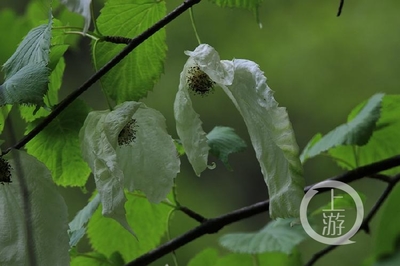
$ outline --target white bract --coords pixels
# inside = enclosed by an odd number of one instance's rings
[[[85,23],[83,31],[85,34],[89,28],[91,19],[91,13],[90,9],[91,1],[93,0],[61,0],[61,4],[62,3],[71,11],[81,15],[84,17]]]
[[[231,61],[221,60],[216,50],[207,44],[201,44],[192,52],[185,52],[189,57],[180,76],[180,83],[174,105],[175,118],[177,122],[177,131],[189,160],[198,176],[206,169],[209,148],[206,139],[206,134],[203,130],[199,116],[193,109],[188,89],[204,91],[203,84],[210,85],[209,81],[192,80],[193,67],[197,67],[206,74],[211,81],[225,92],[232,101],[244,119],[266,183],[268,187],[270,199],[270,213],[272,218],[281,217],[299,217],[299,208],[303,193],[304,183],[302,166],[299,159],[299,151],[285,107],[279,107],[273,96],[273,92],[266,83],[266,78],[256,63],[248,60],[236,59]],[[204,75],[197,74],[198,78]],[[197,83],[200,87],[196,88]]]
[[[103,209],[103,215],[113,218],[130,231],[130,228],[125,217],[124,205],[126,200],[124,193],[124,187],[130,191],[142,190],[150,202],[157,203],[165,199],[173,185],[173,181],[179,171],[180,163],[175,146],[172,139],[166,131],[165,119],[158,111],[148,108],[144,104],[136,102],[126,102],[115,107],[114,111],[94,111],[89,114],[80,133],[80,137],[83,156],[92,170],[100,196]]]

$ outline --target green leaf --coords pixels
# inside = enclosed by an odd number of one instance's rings
[[[71,11],[79,14],[83,16],[85,20],[85,23],[83,31],[85,34],[89,28],[91,20],[91,10],[90,12],[91,4],[91,0],[60,0],[60,2],[67,6],[67,8]]]
[[[215,264],[219,257],[218,258],[218,253],[216,249],[210,248],[208,248],[203,250],[194,257],[189,261],[188,266],[205,266],[203,265],[211,266],[215,265]]]
[[[318,134],[318,142],[315,136],[310,142],[302,153],[301,158],[303,163],[308,159],[341,145],[353,145],[362,146],[367,144],[372,135],[381,112],[381,103],[384,96],[383,94],[376,94],[368,100],[368,102],[363,106],[362,110],[358,112],[356,116],[349,120],[349,122],[338,127],[333,130],[320,139]]]
[[[84,186],[90,173],[90,169],[83,160],[80,149],[78,134],[89,111],[89,107],[81,100],[76,100],[44,129],[33,139],[26,145],[28,153],[34,156],[45,164],[51,171],[56,184],[64,186]],[[33,129],[41,120],[39,119],[27,125],[27,132]]]
[[[29,254],[33,251],[36,261],[36,265],[69,265],[69,258],[68,249],[69,249],[67,232],[68,226],[68,216],[67,207],[62,196],[59,193],[57,188],[54,184],[51,179],[50,173],[46,167],[35,158],[21,151],[13,150],[11,153],[12,160],[10,162],[12,168],[11,173],[11,182],[0,186],[0,210],[2,217],[0,220],[0,230],[3,234],[0,238],[1,253],[0,260],[1,265],[15,266],[32,264],[32,260]],[[25,204],[27,197],[31,215],[27,216],[25,209]],[[25,186],[26,191],[21,189],[21,186]],[[31,231],[29,235],[27,229]],[[32,246],[27,246],[28,242]]]
[[[337,209],[351,209],[356,210],[356,206],[354,201],[351,195],[346,193],[335,196],[334,200],[327,203],[326,205],[322,206],[314,211],[312,213],[310,216],[314,216],[323,212],[328,209],[331,210],[332,208],[332,203],[336,210]],[[366,199],[365,195],[359,192],[357,192],[358,195],[361,199],[363,203],[365,203]]]
[[[290,121],[285,108],[279,107],[273,96],[273,92],[266,83],[266,78],[257,64],[251,61],[238,59],[230,61],[224,60],[220,61],[219,55],[215,49],[206,44],[201,44],[192,52],[186,52],[190,57],[185,65],[184,70],[181,74],[181,81],[179,90],[176,97],[174,109],[177,122],[177,131],[191,163],[189,152],[194,152],[196,160],[207,156],[199,152],[199,148],[203,148],[203,131],[201,127],[201,121],[194,114],[188,95],[189,83],[185,76],[197,66],[203,72],[216,84],[221,87],[237,108],[245,121],[253,146],[268,188],[270,199],[270,214],[273,219],[278,218],[298,217],[300,204],[304,194],[303,190],[304,186],[303,170],[299,159],[298,148]],[[197,82],[203,81],[193,80]]]
[[[255,233],[243,233],[227,234],[220,239],[220,244],[229,250],[234,252],[252,254],[257,254],[267,252],[280,252],[288,254],[292,253],[293,248],[307,237],[301,225],[290,226],[293,219],[278,219],[269,223],[261,230]]]
[[[385,256],[377,261],[372,265],[376,266],[391,266],[400,265],[400,252],[397,251],[390,255],[386,256]]]
[[[51,30],[52,20],[50,19],[48,24],[41,25],[31,30],[24,39],[18,47],[16,51],[7,61],[3,66],[3,70],[5,74],[6,80],[10,78],[23,68],[29,64],[38,65],[47,65],[49,61],[50,46],[51,34]]]
[[[210,147],[210,153],[220,159],[224,164],[227,169],[232,170],[232,169],[228,162],[228,156],[232,153],[243,151],[247,146],[243,139],[240,138],[235,132],[233,128],[227,127],[222,127],[218,126],[213,128],[213,130],[208,133],[207,136],[208,141],[207,142]]]
[[[126,101],[137,100],[146,96],[148,91],[151,90],[163,71],[163,63],[165,59],[167,47],[165,43],[166,36],[164,28],[163,28],[139,46],[101,79],[102,86],[110,97],[118,103]],[[125,0],[110,0],[106,2],[97,21],[100,32],[104,35],[121,36],[131,38],[135,37],[146,30],[165,16],[166,12],[166,1],[138,0],[131,1]],[[124,48],[124,45],[118,45],[111,43],[99,42],[94,50],[95,67],[101,67],[104,65]]]
[[[80,210],[74,218],[69,224],[70,246],[72,247],[77,245],[77,244],[84,235],[86,231],[86,225],[98,207],[100,203],[100,197],[98,193],[82,210]]]
[[[159,245],[161,238],[167,230],[167,222],[169,214],[172,208],[164,204],[152,204],[142,195],[135,195],[131,193],[126,193],[127,201],[125,205],[126,209],[126,216],[130,226],[133,228],[138,239],[133,238],[131,234],[120,226],[116,221],[102,216],[100,207],[95,213],[89,222],[87,231],[90,243],[95,250],[108,256],[117,251],[121,253],[125,261],[130,261],[148,251]]]
[[[281,253],[267,253],[254,255],[244,254],[230,254],[223,256],[218,256],[218,251],[212,248],[207,248],[199,253],[189,262],[188,266],[242,266],[265,265],[294,266],[301,266],[302,264],[300,251],[294,250],[294,254],[289,255]]]
[[[400,227],[398,226],[400,222],[400,214],[399,210],[400,194],[400,186],[398,183],[391,192],[388,197],[381,209],[381,213],[378,226],[374,232],[373,237],[373,254],[375,258],[379,258],[383,256],[388,254],[392,254],[396,251],[398,252],[398,245],[400,237]]]
[[[400,128],[400,121],[399,117],[400,109],[400,95],[385,95],[382,102],[381,114],[369,142],[365,145],[360,147],[344,146],[337,147],[330,150],[329,153],[336,161],[338,165],[346,169],[352,169],[388,158],[400,154],[400,140],[399,136]],[[392,169],[384,172],[387,174],[392,175],[398,173],[398,169]],[[350,118],[355,115],[353,111]]]
[[[124,266],[123,259],[121,264],[121,260],[117,260],[117,256],[120,255],[118,252],[112,254],[110,258],[108,258],[103,254],[96,252],[90,252],[88,253],[80,254],[74,258],[73,258],[71,262],[71,266]],[[119,254],[117,255],[114,254]]]

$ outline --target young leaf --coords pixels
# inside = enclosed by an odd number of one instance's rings
[[[32,140],[26,146],[28,153],[34,156],[45,164],[51,171],[56,184],[64,186],[84,186],[90,173],[90,169],[84,161],[80,152],[80,147],[78,134],[89,111],[89,107],[81,100],[76,100]],[[37,120],[27,125],[27,132],[33,129],[40,120]]]
[[[10,266],[29,265],[33,263],[36,265],[69,265],[69,258],[68,249],[69,249],[67,232],[68,226],[68,217],[67,208],[63,198],[59,193],[51,178],[50,173],[46,167],[35,158],[21,151],[14,150],[10,153],[13,159],[10,162],[12,168],[11,173],[11,182],[0,186],[0,210],[2,217],[0,220],[0,230],[1,234],[0,241],[1,250],[0,259],[0,264]],[[29,212],[26,211],[26,204],[28,204]],[[24,186],[26,191],[21,190]]]
[[[8,104],[22,104],[44,106],[43,97],[47,90],[48,78],[50,71],[47,67],[49,59],[51,32],[52,19],[50,18],[49,23],[44,25],[39,26],[31,30],[18,47],[16,51],[3,66],[3,70],[5,74],[5,80],[4,84],[0,86],[0,106]]]
[[[118,103],[134,100],[136,101],[146,96],[148,91],[151,90],[163,71],[163,63],[165,59],[167,47],[165,43],[166,36],[165,29],[161,29],[132,52],[106,75],[101,79],[103,87],[107,94]],[[105,35],[120,36],[132,38],[142,33],[165,16],[166,12],[166,5],[165,1],[150,1],[136,0],[132,1],[120,0],[108,0],[106,4],[97,20],[97,24],[101,33]],[[122,50],[124,46],[105,42],[99,42],[94,52],[94,57],[97,67],[101,67]]]
[[[188,153],[193,152],[196,158],[202,158],[202,154],[198,152],[200,145],[202,130],[200,120],[195,122],[191,105],[186,92],[189,88],[193,90],[204,89],[214,83],[221,87],[238,109],[245,122],[263,174],[268,187],[270,199],[270,213],[272,218],[298,217],[300,204],[303,194],[304,180],[302,174],[302,167],[298,154],[298,147],[294,137],[294,133],[285,108],[279,107],[273,96],[272,90],[267,86],[265,77],[255,62],[246,60],[220,61],[219,55],[210,45],[202,44],[192,52],[186,52],[190,57],[185,65],[178,93],[175,102],[174,108],[177,121],[177,131],[192,165],[194,165]],[[190,145],[199,145],[194,148]]]
[[[126,209],[126,216],[130,226],[133,227],[139,241],[137,241],[125,230],[120,226],[114,220],[102,217],[100,207],[95,213],[89,222],[87,231],[90,243],[95,250],[109,256],[116,251],[121,253],[125,261],[130,261],[148,251],[159,245],[161,239],[167,229],[167,221],[172,208],[164,204],[152,204],[141,194],[126,193],[127,201],[125,205]]]
[[[60,88],[62,83],[62,79],[65,67],[65,62],[63,58],[60,58],[57,65],[50,75],[49,80],[47,95],[44,101],[46,106],[52,106],[58,103],[58,92]],[[47,116],[51,111],[42,107],[35,114],[36,107],[31,106],[27,106],[21,105],[19,107],[21,116],[24,120],[28,122],[32,122],[36,119]]]
[[[372,135],[367,144],[361,147],[343,146],[337,147],[329,150],[329,154],[337,161],[338,165],[347,169],[351,169],[368,164],[394,156],[400,153],[400,140],[399,136],[400,128],[400,121],[399,117],[400,109],[400,95],[385,95],[381,105],[380,117],[376,124]],[[350,120],[357,114],[360,109],[360,106],[354,110],[349,117]],[[392,169],[390,170],[384,172],[390,175],[398,173],[398,169]]]
[[[227,127],[222,127],[218,126],[213,128],[214,129],[207,134],[207,142],[210,147],[210,153],[220,159],[228,170],[232,170],[232,169],[228,162],[228,156],[232,153],[243,151],[247,146],[243,139],[240,138],[235,132],[233,128]]]
[[[295,246],[305,239],[307,235],[301,225],[290,226],[293,219],[278,219],[269,223],[261,230],[255,233],[238,233],[225,235],[220,240],[220,244],[231,251],[235,252],[251,254],[257,254],[267,252],[280,252],[290,254]]]
[[[0,106],[3,106],[7,104],[25,104],[30,105],[35,104],[41,106],[43,105],[43,97],[48,89],[48,77],[50,74],[50,70],[42,63],[30,63],[23,67],[16,73],[12,76],[7,79],[0,87]]]
[[[71,247],[76,246],[77,244],[84,235],[86,231],[86,225],[98,207],[100,203],[100,197],[98,193],[83,209],[79,211],[72,221],[69,224],[70,246]]]
[[[302,152],[301,156],[303,164],[308,159],[327,151],[334,147],[341,145],[353,145],[362,146],[367,144],[375,128],[375,126],[380,116],[381,108],[381,104],[384,94],[376,94],[368,100],[368,101],[362,109],[355,117],[348,122],[336,128],[317,141],[313,137],[312,141],[313,145],[308,144],[306,149]]]
[[[90,10],[91,0],[59,0],[71,11],[77,13],[83,16],[85,20],[85,23],[83,31],[85,34],[89,28],[91,20],[91,12]]]
[[[50,45],[51,37],[51,32],[52,20],[50,19],[48,24],[41,25],[31,30],[23,40],[18,47],[16,51],[7,61],[3,66],[3,71],[4,71],[6,80],[10,78],[14,75],[24,67],[29,64],[38,64],[46,66],[49,62]]]

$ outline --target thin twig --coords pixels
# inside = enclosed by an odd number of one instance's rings
[[[226,226],[233,223],[253,216],[265,212],[269,210],[269,199],[231,212],[229,213],[215,218],[209,219],[193,229],[178,237],[165,243],[157,248],[126,264],[126,266],[130,266],[147,265],[155,261],[165,255],[206,234],[212,234],[217,232]],[[362,178],[366,176],[370,176],[382,171],[390,169],[400,165],[400,155],[398,155],[393,157],[358,168],[332,178],[330,179],[348,183],[349,183]],[[305,188],[305,192],[307,192],[313,185]],[[328,190],[319,189],[319,192],[328,191]]]
[[[188,208],[184,206],[179,206],[177,210],[181,211],[186,214],[186,215],[199,222],[199,223],[203,223],[203,222],[207,221],[207,219],[201,215]]]
[[[400,180],[400,175],[396,175],[396,176],[392,178],[390,182],[384,191],[371,210],[367,216],[364,220],[360,228],[369,234],[370,233],[369,224],[372,219],[377,212],[380,208],[391,192],[392,190]]]
[[[341,14],[343,8],[344,2],[344,0],[340,0],[340,4],[338,10],[337,16],[338,18]]]
[[[116,65],[139,45],[169,23],[191,7],[202,0],[186,0],[179,6],[162,19],[156,23],[151,27],[135,38],[118,54],[92,76],[80,87],[69,95],[61,102],[55,108],[48,116],[17,143],[10,147],[2,153],[3,155],[8,153],[12,149],[20,149],[44,129],[48,125],[64,110],[76,99]]]
[[[330,245],[320,251],[314,254],[312,258],[304,265],[306,266],[310,266],[312,265],[319,259],[330,252],[340,246],[337,245]]]
[[[400,175],[396,175],[395,177],[391,178],[391,180],[386,188],[373,207],[366,217],[364,219],[357,233],[361,231],[362,230],[369,234],[370,232],[369,225],[372,219],[380,208],[389,195],[392,190],[400,180]],[[318,260],[339,246],[335,245],[331,245],[314,254],[312,258],[304,265],[307,266],[311,266]]]

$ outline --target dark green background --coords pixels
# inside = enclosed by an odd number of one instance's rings
[[[304,148],[310,138],[317,132],[326,133],[346,120],[347,115],[353,107],[377,92],[398,93],[399,71],[400,18],[399,14],[400,2],[395,0],[379,1],[370,0],[358,1],[346,1],[341,17],[336,17],[339,1],[302,1],[286,0],[264,1],[259,13],[263,28],[259,28],[252,13],[245,10],[222,8],[204,0],[193,8],[201,41],[215,47],[223,59],[244,58],[257,62],[267,77],[269,86],[274,90],[276,100],[288,110],[300,148]],[[267,191],[253,149],[249,147],[245,152],[231,156],[232,172],[227,171],[219,161],[215,170],[207,170],[200,178],[196,177],[184,157],[181,172],[177,179],[180,203],[190,207],[207,217],[213,217],[268,198]],[[170,134],[176,137],[172,108],[179,81],[179,75],[187,58],[182,52],[193,49],[198,45],[187,12],[167,26],[168,51],[165,72],[154,89],[144,101],[148,106],[158,109],[166,116]],[[231,126],[250,145],[249,137],[240,115],[223,92],[217,89],[214,94],[207,97],[194,97],[195,107],[204,122],[204,127],[207,132],[217,125]],[[77,87],[94,72],[90,60],[89,40],[82,38],[78,47],[67,52],[67,68],[61,93],[62,98]],[[223,233],[241,231],[254,231],[262,227],[269,218],[266,213],[230,226],[216,235],[203,237],[177,251],[178,260],[184,265],[196,253],[208,246],[218,247],[217,240]],[[316,265],[355,265],[361,263],[372,249],[372,238],[363,233],[355,236],[356,244],[338,248],[320,260]],[[305,163],[305,177],[308,185],[342,172],[328,158],[317,158]],[[367,196],[366,211],[370,208],[383,189],[379,184],[369,179],[354,183],[354,187]],[[80,189],[62,189],[70,208],[71,218],[83,206],[88,194],[84,195]],[[95,109],[107,109],[98,83],[82,96]],[[180,235],[197,224],[178,212],[175,217],[171,232],[175,236]],[[324,246],[309,239],[300,245],[304,261]],[[12,8],[21,13],[25,11],[26,1],[4,0],[0,2],[0,8]],[[313,200],[313,206],[324,205],[328,200],[328,194]],[[14,113],[17,131],[16,135],[21,136],[23,129]],[[167,1],[168,10],[174,9],[181,1]],[[11,32],[0,32],[2,43],[6,42]],[[173,264],[169,254],[158,265]],[[102,8],[102,1],[95,1],[96,9]],[[374,219],[371,227],[373,233],[378,220]],[[92,191],[91,183],[87,188]]]

